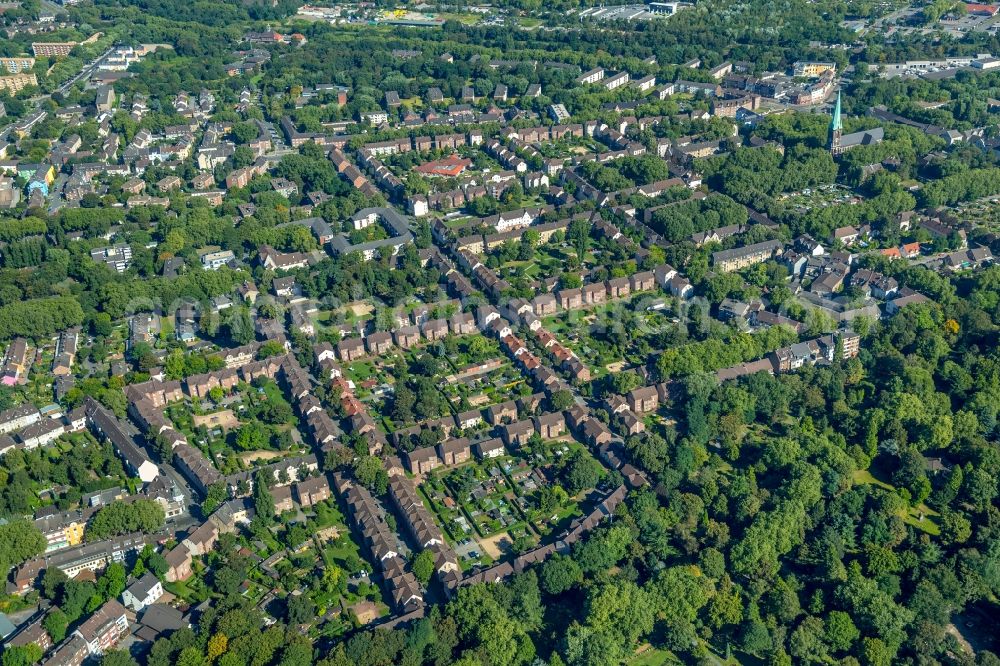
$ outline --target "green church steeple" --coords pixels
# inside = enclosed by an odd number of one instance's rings
[[[829,146],[830,150],[833,155],[838,155],[842,152],[841,143],[842,126],[841,107],[841,94],[839,89],[829,129]]]
[[[839,90],[837,97],[830,125],[830,131],[842,131],[841,108],[841,94]]]

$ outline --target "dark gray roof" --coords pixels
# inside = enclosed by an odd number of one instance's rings
[[[861,145],[869,145],[881,142],[884,138],[884,129],[879,127],[868,130],[860,131],[842,136],[840,142],[841,148],[849,148]]]
[[[94,427],[110,441],[117,452],[133,470],[138,470],[145,463],[151,461],[147,454],[137,446],[132,437],[128,434],[123,425],[114,415],[95,400],[89,396],[85,398],[84,405],[87,415]]]
[[[169,631],[174,631],[187,625],[183,618],[183,614],[175,608],[166,604],[154,604],[147,607],[143,613],[140,620],[141,624],[149,627],[158,632]]]
[[[155,575],[150,572],[146,572],[143,576],[133,583],[127,589],[132,595],[139,599],[144,599],[148,596],[150,592],[159,582]]]
[[[763,251],[771,251],[772,253],[782,248],[783,244],[779,241],[775,240],[724,250],[713,253],[712,257],[714,262],[731,259],[752,254]]]

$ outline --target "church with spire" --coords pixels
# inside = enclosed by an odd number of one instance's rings
[[[884,129],[879,127],[843,135],[841,93],[838,89],[837,97],[829,127],[828,145],[832,156],[838,156],[857,146],[872,145],[880,143],[884,140]]]
[[[842,135],[841,100],[841,93],[838,89],[837,97],[829,129],[829,148],[833,156],[841,154],[844,150],[841,143]]]

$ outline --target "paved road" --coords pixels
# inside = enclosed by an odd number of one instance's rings
[[[67,90],[84,77],[88,77],[96,71],[98,66],[113,50],[113,45],[90,64],[85,66],[82,70],[58,87],[54,92],[58,92],[64,94]],[[30,100],[33,105],[32,112],[37,111],[42,102],[51,98],[51,94],[43,94]],[[0,131],[0,144],[7,143],[12,129],[13,124]]]
[[[63,94],[78,81],[84,77],[88,77],[94,73],[98,67],[107,57],[114,50],[115,46],[113,45],[102,54],[89,65],[85,66],[79,73],[59,86],[55,91]]]

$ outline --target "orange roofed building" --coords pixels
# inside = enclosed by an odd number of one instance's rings
[[[472,160],[455,156],[433,161],[415,167],[415,171],[425,175],[449,177],[456,177],[460,175],[468,168],[472,165]]]

